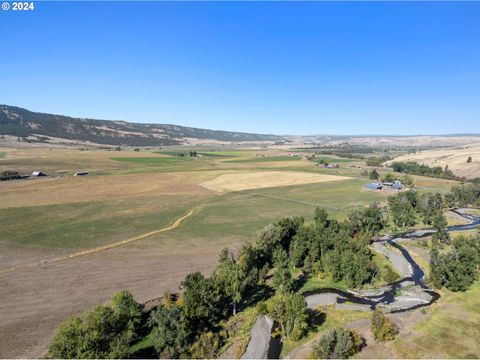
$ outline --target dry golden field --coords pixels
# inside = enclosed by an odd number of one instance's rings
[[[413,161],[431,166],[441,166],[443,169],[447,164],[449,169],[459,176],[464,176],[468,178],[473,178],[480,177],[480,143],[466,146],[444,149],[440,149],[424,151],[419,152],[415,154],[409,154],[398,157],[393,161]],[[470,155],[473,161],[467,164],[467,160]]]
[[[319,183],[333,181],[338,181],[350,179],[349,177],[333,175],[296,172],[282,171],[256,171],[245,173],[232,173],[220,175],[214,179],[200,184],[205,188],[221,192],[234,191],[238,191],[254,189],[275,187]]]

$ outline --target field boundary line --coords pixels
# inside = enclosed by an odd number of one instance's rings
[[[103,251],[108,250],[133,243],[161,233],[173,230],[179,227],[183,221],[192,216],[197,209],[197,207],[193,208],[184,215],[177,219],[169,226],[140,235],[120,241],[97,247],[54,258],[27,264],[12,267],[4,270],[0,270],[0,274],[4,274],[27,269],[33,268],[38,266],[45,265],[62,261]]]

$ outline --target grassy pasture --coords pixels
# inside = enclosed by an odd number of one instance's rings
[[[294,161],[298,161],[302,160],[302,158],[298,156],[267,156],[265,157],[251,157],[249,158],[230,160],[224,162],[229,163],[254,163],[273,162]]]
[[[414,327],[410,336],[398,338],[394,344],[394,348],[399,357],[410,358],[478,358],[480,351],[480,339],[478,332],[480,328],[480,282],[477,281],[471,289],[462,293],[454,293],[447,291],[442,291],[440,301],[428,310],[429,316]]]
[[[241,152],[198,152],[198,156],[199,155],[203,157],[218,158],[225,158],[238,157],[240,153]]]
[[[325,155],[316,155],[314,159],[313,160],[314,162],[319,163],[323,160],[324,162],[333,163],[361,163],[363,162],[355,159],[352,159],[342,158],[338,157]]]
[[[111,151],[98,150],[92,151],[80,151],[76,149],[40,148],[19,148],[9,150],[8,157],[0,158],[0,171],[7,170],[17,171],[20,173],[29,174],[37,170],[45,172],[52,176],[60,176],[71,175],[76,172],[83,170],[102,173],[107,172],[120,171],[125,169],[132,168],[133,164],[116,162],[108,159],[113,155]],[[134,156],[134,151],[124,154]]]
[[[200,157],[221,158],[229,158],[237,156],[242,153],[240,152],[215,152],[211,151],[201,152],[197,151],[197,153]],[[183,157],[179,154],[187,154],[191,151],[182,150],[176,151],[171,150],[169,151],[156,151],[152,153],[165,155],[179,157]]]
[[[199,154],[201,154],[205,156],[220,157],[232,157],[249,156],[253,156],[253,152],[250,150],[226,150],[216,151],[210,150],[212,151],[200,151]]]
[[[274,220],[285,216],[304,216],[308,221],[312,218],[314,209],[318,206],[325,207],[334,219],[344,219],[348,210],[361,206],[366,206],[375,200],[379,202],[387,198],[381,194],[361,191],[362,181],[357,179],[342,181],[251,190],[226,193],[210,199],[201,209],[178,229],[163,236],[187,245],[201,249],[202,244],[215,242],[222,243],[238,244],[251,238],[255,233]]]
[[[0,158],[1,158],[5,157],[6,153],[7,152],[1,152],[0,150]]]
[[[191,161],[194,159],[187,157],[111,157],[111,160],[123,162],[141,163],[154,164],[162,164],[167,163],[165,164],[179,162]]]
[[[178,155],[183,152],[179,151],[155,151],[152,153],[157,154],[165,155],[175,157],[180,156]]]
[[[205,197],[200,195],[196,196],[164,195],[163,196],[130,198],[37,206],[0,209],[0,217],[3,227],[0,243],[11,247],[59,251],[84,249],[124,239],[167,226],[172,223]]]

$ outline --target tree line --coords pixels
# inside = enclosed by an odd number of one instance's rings
[[[415,175],[419,175],[431,177],[462,181],[466,181],[465,177],[461,177],[454,175],[452,171],[448,169],[448,165],[444,168],[439,166],[433,167],[415,162],[411,161],[405,162],[397,162],[392,162],[393,171],[403,173]]]
[[[383,163],[392,159],[390,156],[386,155],[379,157],[372,156],[374,157],[368,157],[366,160],[366,165],[369,166],[374,166],[378,167],[382,166]]]

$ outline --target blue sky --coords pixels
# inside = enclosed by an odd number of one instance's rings
[[[480,133],[480,3],[452,3],[308,2],[304,3],[270,2],[266,3],[244,2],[177,3],[153,2],[37,2],[34,12],[0,11],[0,32],[2,39],[0,50],[0,103],[21,106],[32,110],[84,117],[158,123],[169,123],[206,128],[281,134],[423,134]]]

